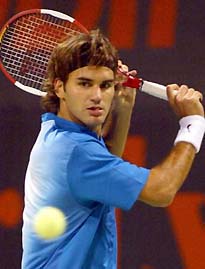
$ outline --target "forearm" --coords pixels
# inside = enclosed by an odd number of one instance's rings
[[[119,82],[116,84],[115,93],[115,97],[114,97],[111,111],[103,127],[102,132],[107,147],[111,153],[120,157],[122,156],[125,146],[127,140],[127,136],[129,131],[130,123],[132,112],[135,102],[136,91],[135,89],[123,86],[122,83],[125,79],[124,73],[118,73],[115,80]],[[137,72],[134,70],[128,72],[128,67],[120,61],[118,63],[120,70],[132,76],[135,76]]]
[[[106,145],[111,153],[120,157],[122,156],[125,146],[130,126],[131,117],[132,113],[132,109],[128,109],[125,111],[120,111],[120,113],[113,113],[109,116],[110,118],[108,119],[109,131],[106,132],[104,137]]]
[[[151,170],[147,183],[142,191],[139,199],[153,206],[159,206],[163,207],[170,204],[174,198],[177,191],[179,190],[187,176],[191,168],[196,152],[195,148],[189,143],[180,142],[174,146],[167,158],[162,162]]]
[[[179,117],[180,119],[179,123],[180,127],[174,143],[175,144],[170,153],[164,161],[152,169],[149,176],[146,184],[139,198],[143,201],[154,206],[166,206],[170,204],[186,178],[191,168],[196,153],[200,151],[201,144],[205,131],[204,109],[201,103],[202,98],[202,94],[192,88],[189,88],[185,85],[179,86],[176,84],[172,84],[167,87],[167,94],[170,105]]]

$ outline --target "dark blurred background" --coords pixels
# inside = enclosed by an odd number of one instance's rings
[[[63,12],[76,18],[89,29],[99,27],[112,41],[119,50],[121,58],[131,69],[136,68],[140,77],[166,85],[170,83],[187,84],[203,92],[205,91],[205,1],[178,0],[127,0],[78,0],[74,1],[56,0],[49,1],[43,0],[0,0],[0,24],[2,25],[13,15],[23,10],[35,8],[47,8]],[[119,269],[205,269],[204,251],[205,247],[205,179],[204,170],[205,148],[204,142],[200,152],[197,156],[191,172],[172,205],[167,208],[153,208],[139,202],[128,212],[117,211],[119,234]],[[25,171],[30,151],[40,127],[40,116],[42,112],[39,105],[39,97],[24,92],[15,87],[0,72],[0,256],[0,269],[19,269],[22,251],[21,238],[22,216]],[[178,121],[166,102],[138,92],[124,158],[143,166],[151,167],[161,161],[171,148],[178,129]]]

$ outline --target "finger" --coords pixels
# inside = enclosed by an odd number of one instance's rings
[[[196,92],[193,88],[194,92],[193,94],[194,98],[198,99],[201,103],[203,100],[203,96],[201,92],[197,91]]]
[[[183,100],[184,96],[189,94],[189,90],[190,90],[188,87],[187,85],[181,85],[178,90],[176,94],[176,100],[179,101]],[[193,94],[193,93],[194,92],[190,91],[190,95]]]
[[[118,60],[118,67],[120,68],[122,65],[122,61],[120,60]]]
[[[179,86],[176,84],[170,84],[166,86],[167,95],[168,99],[171,105],[175,103],[173,102],[176,100],[174,100],[179,89]]]
[[[179,88],[178,93],[182,94],[182,95],[186,94],[189,90],[188,86],[186,85],[181,85]]]
[[[120,60],[118,60],[118,67],[120,70],[120,71],[124,72],[128,72],[129,69],[127,65],[123,64],[124,63]]]
[[[122,71],[127,73],[128,71],[129,70],[127,65],[123,64],[122,63],[121,68]]]
[[[177,84],[169,84],[168,83],[167,88],[170,88],[168,89],[173,91],[174,90],[178,90],[179,89],[179,85]]]
[[[202,101],[203,100],[203,96],[201,92],[197,91],[193,88],[189,88],[186,86],[187,87],[183,87],[180,92],[179,97],[179,101],[180,99],[180,98],[184,98],[188,100],[189,99],[191,100],[193,98],[196,100]]]
[[[128,75],[135,76],[137,75],[137,70],[132,70],[128,72]]]

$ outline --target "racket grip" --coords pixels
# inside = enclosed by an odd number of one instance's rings
[[[156,97],[160,99],[168,101],[166,86],[156,83],[147,81],[140,78],[134,77],[130,75],[127,75],[127,81],[123,83],[123,86],[134,88],[140,90],[140,91],[152,96]],[[204,107],[205,107],[205,99],[202,99],[201,102]],[[177,91],[175,91],[173,92],[177,93]],[[125,75],[127,74],[125,73],[124,73]]]
[[[139,90],[142,92],[146,93],[153,96],[167,101],[168,99],[166,91],[166,87],[162,85],[155,83],[147,81],[143,81],[142,84],[142,85]]]
[[[127,76],[127,81],[122,84],[127,87],[135,88],[149,95],[168,101],[166,87],[160,84],[143,80],[136,77],[131,76]],[[200,100],[203,106],[205,107],[205,99],[201,99],[203,100]],[[177,91],[174,92],[177,93]]]
[[[135,77],[129,75],[128,77],[127,75],[127,81],[123,83],[123,86],[128,87],[139,89],[140,91],[148,94],[153,96],[164,100],[168,100],[166,91],[166,87],[162,85],[155,83],[143,80],[139,78]]]

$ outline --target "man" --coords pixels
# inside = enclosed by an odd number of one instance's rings
[[[47,95],[42,99],[42,104],[47,112],[42,118],[42,127],[36,142],[32,150],[26,176],[25,187],[25,201],[23,235],[23,253],[22,268],[31,269],[45,268],[74,269],[116,269],[116,231],[114,209],[118,207],[126,210],[130,209],[137,199],[153,206],[159,206],[163,207],[169,205],[185,179],[190,169],[196,153],[199,151],[205,128],[204,111],[200,101],[202,97],[201,93],[184,85],[180,86],[174,84],[167,87],[167,95],[171,106],[180,119],[181,127],[171,151],[164,161],[151,169],[142,168],[124,161],[120,158],[122,154],[130,122],[131,113],[134,102],[134,91],[124,90],[120,83],[121,79],[118,75],[118,68],[128,71],[126,66],[119,62],[117,52],[110,43],[97,29],[87,34],[81,34],[66,40],[57,46],[53,52],[48,68],[47,79],[44,86]],[[33,229],[33,219],[36,213],[44,206],[55,206],[64,212],[68,224],[65,233],[55,240],[45,241],[37,237]],[[133,75],[137,71],[130,71]],[[103,139],[104,134],[107,147]]]

